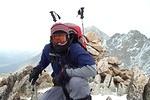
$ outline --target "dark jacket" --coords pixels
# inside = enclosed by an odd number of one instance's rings
[[[45,69],[50,63],[52,64],[53,74],[56,75],[61,71],[62,67],[66,67],[67,65],[67,69],[68,67],[67,73],[69,73],[71,77],[72,75],[70,74],[74,73],[71,71],[74,69],[82,69],[84,66],[85,71],[90,69],[91,70],[90,68],[92,68],[92,72],[94,73],[94,76],[96,72],[95,67],[95,62],[92,56],[82,47],[81,46],[79,43],[72,43],[70,46],[68,53],[66,55],[62,55],[56,54],[51,51],[53,51],[51,45],[52,44],[49,44],[45,45],[45,46],[42,53],[41,59],[38,66],[39,67],[43,69]],[[83,74],[82,72],[84,72],[83,69],[82,71],[81,74]],[[75,74],[80,74],[78,73],[77,73]],[[89,75],[87,76],[92,76],[90,75]],[[94,71],[93,69],[94,67]],[[86,67],[88,68],[85,68]]]

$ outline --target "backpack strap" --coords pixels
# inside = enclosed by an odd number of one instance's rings
[[[49,54],[51,57],[51,63],[55,63],[57,58],[59,58],[57,57],[61,58],[61,55],[57,54],[53,48],[51,44],[51,52]],[[72,100],[69,95],[69,94],[65,86],[66,85],[63,85],[61,86],[64,93],[66,97],[66,100]],[[61,61],[61,67],[64,68],[65,66]],[[53,77],[55,77],[54,72],[50,75]],[[67,56],[68,56],[69,48],[71,47],[69,47],[67,52]],[[59,63],[59,62],[58,61],[58,63]]]

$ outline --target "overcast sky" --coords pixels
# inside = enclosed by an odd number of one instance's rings
[[[51,18],[49,11],[53,10],[57,12],[62,18],[62,20],[60,21],[67,22],[72,22],[81,25],[81,21],[79,17],[75,17],[77,16],[77,12],[80,7],[83,6],[85,7],[85,17],[83,21],[85,27],[93,25],[97,26],[100,30],[107,34],[111,36],[115,33],[126,33],[130,30],[132,29],[136,29],[147,36],[149,39],[150,37],[150,4],[150,0],[1,0],[0,3],[0,50],[5,49],[9,50],[13,49],[20,50],[25,50],[32,49],[33,51],[40,50],[43,48],[44,44],[48,42],[49,40],[50,28],[53,23],[54,23]]]

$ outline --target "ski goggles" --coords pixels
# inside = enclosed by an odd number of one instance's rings
[[[51,36],[51,40],[54,45],[65,45],[67,42],[67,34],[62,32],[63,33],[52,34]]]

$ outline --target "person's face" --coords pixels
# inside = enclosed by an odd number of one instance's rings
[[[67,33],[60,31],[58,32],[57,32],[53,34],[52,33],[51,39],[53,44],[56,45],[65,45],[67,42]]]

